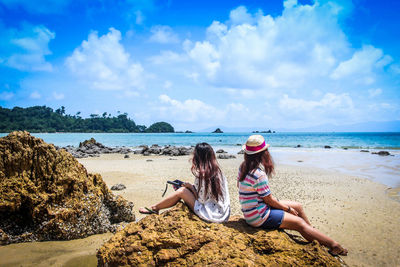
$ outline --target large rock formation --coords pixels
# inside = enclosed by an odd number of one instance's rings
[[[243,219],[235,219],[223,224],[206,223],[190,212],[186,206],[179,203],[176,207],[160,215],[150,215],[138,222],[129,224],[122,231],[118,232],[97,251],[98,266],[307,266],[311,265],[332,266],[341,266],[340,261],[331,255],[321,246],[316,242],[305,244],[298,241],[296,242],[283,232],[259,230],[248,226]]]
[[[16,242],[43,240],[63,240],[79,238],[116,229],[119,223],[124,221],[129,222],[135,219],[132,209],[133,204],[120,197],[115,197],[107,187],[99,174],[88,174],[86,169],[69,153],[64,150],[58,150],[52,145],[32,136],[27,132],[14,132],[0,139],[0,244],[6,244]]]

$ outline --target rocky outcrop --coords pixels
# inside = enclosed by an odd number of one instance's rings
[[[67,146],[63,148],[61,148],[72,154],[75,158],[98,157],[102,154],[114,153],[123,154],[127,154],[133,151],[129,148],[125,147],[108,147],[98,142],[93,138],[90,139],[80,143],[78,148],[77,148],[73,146]],[[58,148],[56,149],[62,149],[60,148],[56,147]]]
[[[51,240],[65,240],[85,237],[86,236],[115,230],[120,222],[130,222],[136,219],[132,211],[133,204],[118,196],[113,195],[104,182],[99,174],[89,174],[85,168],[69,153],[62,149],[58,150],[52,145],[32,136],[27,132],[14,132],[0,139],[0,243],[5,244],[17,242]]]
[[[327,266],[341,266],[340,261],[328,253],[326,249],[315,242],[307,244],[291,239],[285,232],[259,230],[248,226],[243,219],[235,218],[225,224],[206,223],[190,212],[185,205],[179,203],[176,207],[160,215],[150,215],[138,222],[129,224],[122,231],[118,232],[97,251],[98,266],[308,266],[312,265]]]
[[[182,147],[184,146],[179,147],[167,145],[167,146],[162,147],[156,144],[153,145],[149,147],[145,145],[140,146],[140,149],[134,151],[135,154],[141,154],[145,156],[154,155],[160,155],[179,156],[189,155],[194,151],[193,147]]]
[[[229,154],[218,154],[217,158],[220,159],[229,159],[236,158],[236,156]]]
[[[387,151],[381,151],[377,152],[372,152],[372,154],[376,154],[382,156],[387,156],[392,155]]]
[[[228,153],[222,149],[218,149],[215,153],[219,154],[220,153]]]
[[[223,133],[223,131],[219,128],[218,128],[211,133]]]

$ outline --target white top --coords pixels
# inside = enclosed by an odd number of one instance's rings
[[[217,222],[215,223],[223,222],[228,220],[230,215],[230,200],[228,188],[228,184],[226,178],[222,175],[221,183],[222,193],[223,198],[219,197],[218,202],[211,193],[211,184],[207,192],[207,196],[204,196],[205,186],[204,181],[202,184],[202,188],[199,188],[199,179],[196,177],[194,184],[198,192],[198,198],[195,202],[194,208],[194,212],[201,218],[206,221],[211,222]]]

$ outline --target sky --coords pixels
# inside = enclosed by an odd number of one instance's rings
[[[0,106],[8,108],[45,105],[56,109],[64,105],[68,114],[75,115],[78,111],[84,117],[105,112],[115,115],[126,112],[137,124],[147,125],[159,121],[168,121],[178,130],[199,130],[215,127],[271,129],[297,129],[325,124],[340,125],[374,122],[400,121],[400,1],[348,0],[256,0],[252,1],[104,0],[0,0]]]

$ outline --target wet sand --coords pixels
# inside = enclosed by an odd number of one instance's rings
[[[400,266],[400,202],[395,200],[398,196],[398,188],[392,189],[366,179],[345,175],[336,171],[299,166],[277,165],[276,174],[270,181],[270,186],[273,194],[280,199],[294,200],[302,203],[313,225],[349,249],[349,256],[343,258],[346,263],[351,266]],[[126,160],[123,155],[103,155],[99,158],[91,158],[78,160],[91,172],[100,173],[109,187],[117,183],[124,183],[127,188],[121,191],[114,191],[115,194],[120,194],[135,204],[135,211],[138,219],[144,217],[137,212],[139,207],[148,206],[160,200],[167,180],[177,179],[192,182],[194,179],[190,171],[189,157],[148,156],[132,155]],[[78,240],[17,244],[0,247],[0,266],[95,266],[95,256],[96,250],[112,234],[104,234]],[[241,161],[240,155],[237,159],[219,160],[222,169],[229,182],[233,215],[241,215],[236,186],[237,169]],[[168,187],[168,193],[172,192],[172,187]]]

